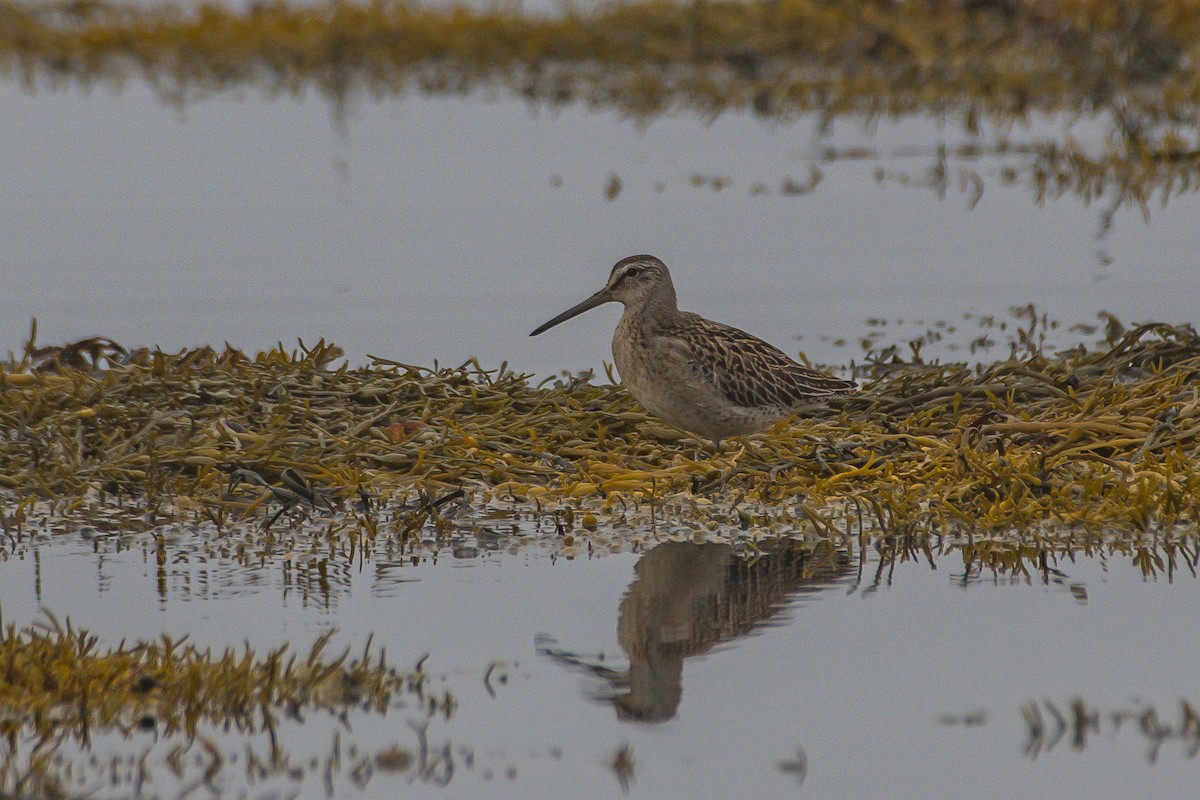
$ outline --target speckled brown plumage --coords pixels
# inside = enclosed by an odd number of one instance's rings
[[[786,408],[825,397],[843,394],[855,388],[856,384],[803,366],[772,345],[739,329],[706,319],[694,313],[682,311],[677,322],[661,331],[661,335],[679,339],[693,355],[689,360],[691,367],[706,380],[711,382],[730,403],[747,408],[770,406]]]
[[[643,255],[626,258],[614,265],[605,288],[534,330],[534,336],[589,309],[614,300],[626,307],[612,338],[613,356],[626,388],[650,412],[677,427],[717,441],[729,436],[758,432],[810,402],[853,390],[856,384],[802,366],[771,345],[743,331],[678,309],[674,288],[667,267],[654,256]]]

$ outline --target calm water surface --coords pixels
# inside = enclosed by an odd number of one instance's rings
[[[375,562],[336,574],[326,591],[302,590],[281,558],[252,571],[198,555],[190,533],[169,533],[166,566],[158,567],[150,534],[95,542],[64,536],[40,546],[40,557],[11,557],[0,563],[0,604],[6,624],[35,622],[43,606],[98,634],[104,644],[187,630],[201,644],[238,647],[246,637],[260,649],[289,641],[300,650],[333,626],[340,645],[362,646],[370,633],[401,666],[429,654],[425,669],[458,700],[456,713],[429,725],[430,745],[450,743],[458,761],[447,787],[382,773],[360,788],[341,778],[334,796],[525,797],[622,795],[610,762],[619,748],[629,746],[635,762],[630,796],[986,798],[1055,796],[1190,797],[1198,767],[1187,742],[1169,737],[1158,746],[1133,721],[1116,728],[1110,715],[1155,708],[1164,725],[1176,725],[1180,699],[1194,700],[1200,585],[1190,570],[1147,577],[1126,556],[1084,557],[1025,575],[965,573],[961,557],[901,563],[880,573],[877,556],[827,550],[817,559],[778,548],[752,565],[735,558],[726,544],[668,542],[641,553],[566,558],[550,542],[386,564]],[[341,740],[363,747],[392,741],[415,750],[414,709],[399,708],[385,717],[351,714]],[[281,738],[294,758],[327,749],[334,722],[315,715],[304,724],[282,725]],[[1054,743],[1047,702],[1064,714],[1077,697],[1099,717],[1077,747],[1070,731]],[[1036,749],[1022,712],[1029,703],[1039,704],[1048,727]],[[233,766],[218,785],[224,794],[239,795],[244,781]],[[274,787],[320,793],[318,777]],[[808,764],[802,786],[793,767],[799,751]],[[140,752],[147,742],[109,743],[116,750]],[[155,790],[173,796],[164,772]],[[263,783],[250,796],[270,795]]]
[[[849,121],[822,135],[814,119],[783,126],[732,114],[709,123],[684,116],[658,119],[643,128],[612,113],[571,108],[537,113],[518,99],[408,99],[354,103],[342,127],[321,98],[214,97],[180,111],[159,103],[141,84],[131,83],[118,95],[105,88],[27,94],[13,84],[0,85],[0,170],[9,198],[0,214],[0,272],[7,288],[0,300],[0,338],[16,349],[36,315],[46,344],[104,334],[124,344],[174,348],[227,342],[251,351],[325,336],[341,345],[355,364],[369,353],[416,364],[459,363],[470,357],[540,374],[600,366],[618,308],[595,311],[552,335],[529,339],[533,327],[597,289],[616,259],[641,251],[660,255],[675,272],[681,304],[824,362],[843,363],[861,354],[857,342],[869,317],[889,320],[900,343],[937,320],[961,324],[962,313],[997,314],[1031,302],[1066,323],[1093,321],[1100,309],[1126,320],[1192,321],[1200,277],[1194,259],[1196,195],[1153,206],[1149,226],[1136,209],[1119,211],[1109,234],[1097,239],[1106,200],[1089,207],[1072,196],[1038,207],[1029,187],[1002,185],[998,162],[952,164],[948,193],[875,180],[876,169],[924,181],[937,144],[966,142],[963,134],[922,119],[882,125],[874,136]],[[956,182],[963,166],[979,170],[987,188],[974,210]],[[827,162],[821,155],[826,147],[869,147],[876,157]],[[783,195],[781,182],[807,183],[815,166],[824,177],[808,195]],[[614,174],[622,186],[612,202],[605,193]],[[1076,138],[1090,135],[1086,121],[1072,129]]]

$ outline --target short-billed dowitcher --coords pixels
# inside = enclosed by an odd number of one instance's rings
[[[717,442],[726,437],[759,432],[813,401],[853,390],[857,384],[804,367],[775,347],[743,331],[679,309],[669,270],[661,260],[649,255],[636,255],[617,262],[604,288],[532,331],[532,337],[601,304],[614,301],[624,304],[624,311],[612,338],[612,353],[624,385],[646,410],[674,426]]]

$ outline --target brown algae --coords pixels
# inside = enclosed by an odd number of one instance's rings
[[[406,673],[389,666],[383,651],[374,652],[369,640],[360,657],[324,654],[335,633],[323,634],[304,655],[284,646],[261,655],[249,648],[215,654],[164,634],[160,640],[102,649],[96,637],[51,618],[21,631],[12,626],[0,631],[0,795],[7,797],[80,797],[106,784],[139,795],[162,791],[164,782],[207,787],[211,793],[235,778],[253,784],[280,777],[296,783],[312,772],[325,782],[328,793],[336,782],[347,780],[362,788],[374,772],[408,771],[418,780],[436,780],[438,761],[423,746],[419,755],[393,742],[375,752],[357,749],[349,738],[349,726],[335,731],[327,754],[314,758],[290,754],[276,735],[283,726],[322,712],[335,723],[353,712],[383,715],[396,706],[418,711],[425,721],[453,714],[454,697],[433,690],[420,666]],[[114,743],[119,754],[105,759],[103,745]],[[424,745],[424,727],[416,725],[417,739]],[[79,748],[92,753],[90,758],[78,757]]]
[[[60,530],[120,517],[109,527],[141,529],[172,520],[224,525],[259,518],[267,529],[285,512],[299,515],[349,526],[362,543],[445,537],[453,529],[495,536],[505,515],[529,512],[570,538],[628,533],[644,523],[668,534],[717,534],[747,539],[773,534],[836,537],[860,531],[879,536],[947,537],[972,543],[981,536],[1034,545],[1170,532],[1197,519],[1200,485],[1196,456],[1200,409],[1195,380],[1200,361],[1200,337],[1190,328],[1151,324],[1120,333],[1102,348],[1046,354],[1029,331],[1019,331],[1010,358],[980,367],[902,360],[894,348],[874,354],[854,370],[865,390],[763,434],[739,440],[720,453],[642,413],[622,389],[570,377],[532,385],[529,376],[467,364],[434,370],[377,360],[369,368],[330,367],[340,351],[324,345],[292,352],[276,349],[250,358],[235,350],[141,351],[99,357],[104,369],[67,366],[79,347],[51,348],[35,360],[33,347],[0,374],[0,484],[5,493],[1,530],[14,543],[37,524]],[[356,538],[321,545],[354,550]]]

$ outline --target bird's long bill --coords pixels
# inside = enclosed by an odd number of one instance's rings
[[[556,316],[531,332],[530,336],[536,336],[553,327],[582,313],[612,300],[611,295],[606,287],[578,304]]]

